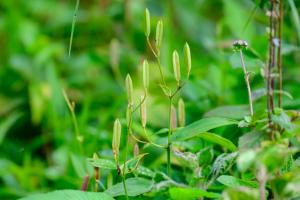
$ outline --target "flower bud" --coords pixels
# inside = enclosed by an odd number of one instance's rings
[[[162,40],[163,34],[163,21],[161,20],[159,20],[157,24],[156,31],[156,48],[158,52],[160,52]]]
[[[149,65],[147,61],[148,60],[144,60],[143,65],[143,83],[144,89],[146,92],[149,86]]]
[[[184,101],[180,98],[178,102],[178,115],[179,125],[180,127],[184,127],[185,125],[185,105]]]
[[[146,104],[146,99],[143,99],[146,97],[142,96],[141,97],[141,102],[140,109],[140,113],[142,125],[143,129],[144,128],[146,127],[147,119]]]
[[[171,111],[171,116],[170,121],[171,119],[171,128],[172,130],[176,128],[177,126],[177,120],[176,109],[172,104]]]
[[[173,53],[173,67],[175,78],[177,82],[178,87],[180,84],[180,64],[178,52],[175,50]]]
[[[127,94],[128,102],[128,104],[132,106],[133,104],[133,87],[132,80],[129,74],[127,74],[125,82]]]
[[[190,48],[188,44],[189,43],[185,43],[184,48],[184,54],[185,64],[187,68],[187,78],[189,78],[191,69],[191,57]]]
[[[114,123],[113,132],[112,148],[114,156],[115,161],[118,166],[119,152],[120,143],[121,135],[121,124],[119,120],[120,119],[116,119]]]
[[[148,9],[146,7],[145,12],[145,36],[148,38],[150,35],[151,29],[150,14]]]
[[[137,157],[139,154],[139,147],[137,143],[134,145],[134,157]]]

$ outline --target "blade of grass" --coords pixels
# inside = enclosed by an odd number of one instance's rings
[[[77,0],[75,8],[72,22],[72,26],[70,35],[69,48],[68,53],[69,57],[71,56],[71,52],[73,40],[73,38],[75,27],[76,22],[77,18],[77,13],[79,8],[80,0]]]

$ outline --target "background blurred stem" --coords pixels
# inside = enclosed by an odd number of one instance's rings
[[[172,97],[170,97],[169,100],[169,125],[168,136],[167,153],[167,173],[169,177],[171,173],[171,142],[172,126],[172,121],[171,123],[172,117],[171,118],[172,112],[171,113],[172,106]]]
[[[72,26],[70,36],[69,46],[69,50],[68,53],[69,57],[71,56],[71,52],[73,40],[74,30],[75,30],[75,26],[77,18],[78,9],[79,9],[80,0],[77,0],[76,3],[76,4],[75,8],[72,22]]]
[[[282,41],[282,30],[283,16],[284,12],[283,7],[284,3],[283,5],[284,0],[280,0],[279,10],[278,27],[278,40],[279,44],[277,54],[277,63],[279,78],[279,90],[278,103],[278,107],[282,108],[282,94],[283,88],[282,83],[282,57],[281,53]]]

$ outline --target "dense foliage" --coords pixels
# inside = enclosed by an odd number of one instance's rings
[[[153,0],[0,0],[0,7],[0,118],[0,199],[92,199],[234,199],[300,199],[300,95],[299,91],[300,73],[300,33],[299,0],[169,0],[163,1]]]

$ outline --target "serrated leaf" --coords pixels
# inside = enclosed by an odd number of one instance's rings
[[[98,199],[105,200],[113,200],[114,198],[105,193],[95,192],[85,192],[77,190],[57,190],[59,191],[48,192],[50,193],[38,194],[34,194],[27,197],[21,198],[20,200],[65,200],[100,200]]]
[[[150,191],[152,189],[154,182],[153,180],[146,179],[144,178],[137,177],[133,178],[130,178],[126,180],[126,184],[127,188],[128,196],[137,196],[145,193]],[[110,195],[114,197],[125,195],[123,184],[124,183],[120,182],[107,189],[105,192]]]
[[[237,124],[237,121],[231,119],[215,117],[211,117],[213,118],[205,118],[197,121],[183,128],[176,130],[173,134],[171,138],[171,139],[173,142],[177,141],[181,141],[193,138],[194,137],[198,136],[212,129],[224,126],[230,125]]]
[[[227,175],[223,175],[219,177],[218,176],[217,181],[228,187],[238,187],[242,186],[256,188],[258,187],[258,183],[254,181],[248,181],[240,179],[237,178],[232,176]]]
[[[208,132],[200,134],[197,136],[205,140],[209,141],[213,143],[218,144],[227,149],[231,151],[236,151],[237,147],[229,140],[216,134],[212,133],[209,133]]]
[[[218,193],[208,192],[207,191],[196,188],[170,188],[169,191],[171,199],[176,200],[182,200],[184,196],[184,200],[192,200],[197,199],[201,197],[212,198],[219,198],[220,196]]]

